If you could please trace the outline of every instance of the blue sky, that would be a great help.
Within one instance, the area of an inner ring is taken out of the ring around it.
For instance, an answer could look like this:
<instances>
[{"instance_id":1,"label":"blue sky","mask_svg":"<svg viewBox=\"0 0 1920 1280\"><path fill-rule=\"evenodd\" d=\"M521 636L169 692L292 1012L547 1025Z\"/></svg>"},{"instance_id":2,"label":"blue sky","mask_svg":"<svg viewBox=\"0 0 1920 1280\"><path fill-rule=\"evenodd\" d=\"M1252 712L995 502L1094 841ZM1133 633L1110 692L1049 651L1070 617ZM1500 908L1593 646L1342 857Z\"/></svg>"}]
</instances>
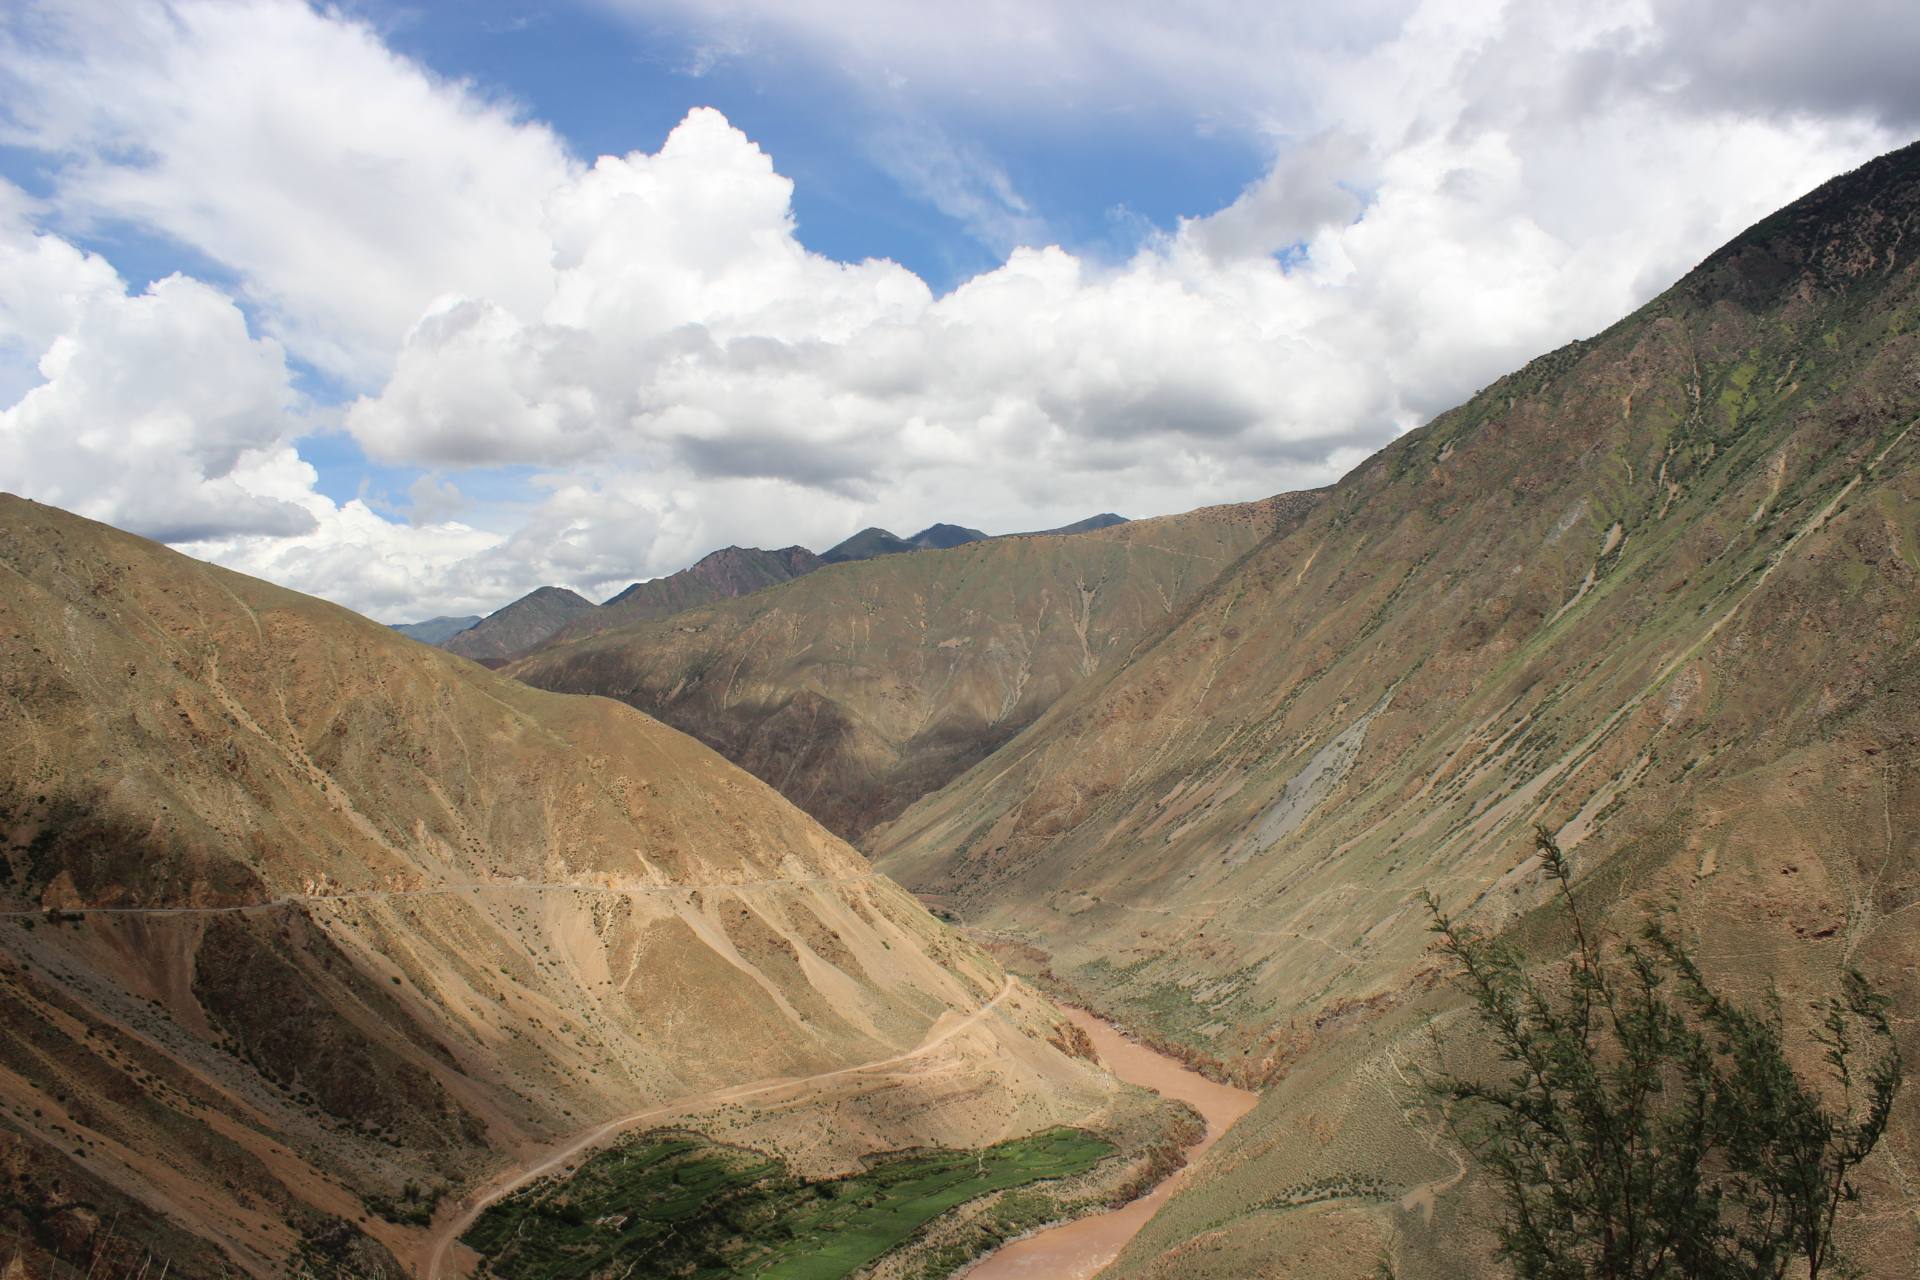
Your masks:
<instances>
[{"instance_id":1,"label":"blue sky","mask_svg":"<svg viewBox=\"0 0 1920 1280\"><path fill-rule=\"evenodd\" d=\"M890 257L942 292L1004 260L1006 244L983 244L966 225L907 187L876 158L874 105L828 70L795 60L728 58L695 72L695 45L683 28L626 19L597 6L537 5L477 0L463 5L358 4L353 8L386 34L389 45L452 79L469 79L554 126L581 157L654 149L693 106L713 106L775 157L782 172L795 180L794 210L800 242L836 260ZM1179 118L1059 118L1042 127L984 112L946 113L939 123L999 165L1035 213L1034 243L1054 242L1108 258L1130 255L1146 232L1222 208L1264 172L1271 155L1264 139Z\"/></svg>"},{"instance_id":2,"label":"blue sky","mask_svg":"<svg viewBox=\"0 0 1920 1280\"><path fill-rule=\"evenodd\" d=\"M1764 212L1920 131L1920 21L1909 3L1861 0L1841 26L1792 1L1358 0L1353 4L1009 0L943 8L875 0L601 0L314 6L298 0L29 0L0 14L0 402L0 473L9 487L388 619L488 610L544 582L604 596L729 543L825 546L863 525L1039 528L1110 509L1136 517L1330 482L1382 444L1543 350L1606 326Z\"/></svg>"}]
</instances>

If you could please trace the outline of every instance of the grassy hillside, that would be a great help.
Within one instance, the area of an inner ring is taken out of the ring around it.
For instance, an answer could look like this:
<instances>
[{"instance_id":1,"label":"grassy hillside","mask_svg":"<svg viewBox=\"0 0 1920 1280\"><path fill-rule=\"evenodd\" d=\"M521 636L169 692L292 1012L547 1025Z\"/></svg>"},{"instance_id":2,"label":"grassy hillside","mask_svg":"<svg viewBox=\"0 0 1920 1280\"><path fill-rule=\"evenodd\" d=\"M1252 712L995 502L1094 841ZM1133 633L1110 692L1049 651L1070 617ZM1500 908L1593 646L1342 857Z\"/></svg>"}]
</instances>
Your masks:
<instances>
[{"instance_id":1,"label":"grassy hillside","mask_svg":"<svg viewBox=\"0 0 1920 1280\"><path fill-rule=\"evenodd\" d=\"M1547 890L1529 853L1533 822L1556 828L1597 908L1626 928L1645 906L1673 902L1712 972L1751 995L1777 980L1795 1017L1843 964L1859 964L1895 997L1911 1060L1920 989L1912 942L1920 891L1920 190L1920 147L1908 147L1826 187L1741 236L1660 298L1603 334L1545 356L1373 457L1194 600L1174 626L1052 707L1028 732L907 813L872 842L876 864L1026 954L1095 1005L1271 1091L1123 1257L1117 1276L1364 1275L1385 1251L1412 1277L1473 1273L1478 1237L1462 1220L1478 1193L1413 1104L1408 1069L1457 1018L1426 934L1420 889L1476 925L1515 928L1546 959L1565 944L1536 914ZM1847 1229L1878 1275L1907 1274L1920 1248L1912 1170L1920 1166L1920 1097L1909 1089Z\"/></svg>"}]
</instances>

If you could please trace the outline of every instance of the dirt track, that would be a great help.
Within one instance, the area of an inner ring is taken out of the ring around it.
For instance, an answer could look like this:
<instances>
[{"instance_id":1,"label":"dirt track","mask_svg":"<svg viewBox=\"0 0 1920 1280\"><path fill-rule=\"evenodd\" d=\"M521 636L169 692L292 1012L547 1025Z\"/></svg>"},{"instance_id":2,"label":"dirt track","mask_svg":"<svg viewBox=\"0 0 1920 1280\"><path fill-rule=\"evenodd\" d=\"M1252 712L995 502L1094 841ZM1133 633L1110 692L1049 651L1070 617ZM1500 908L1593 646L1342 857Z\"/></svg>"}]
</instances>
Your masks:
<instances>
[{"instance_id":1,"label":"dirt track","mask_svg":"<svg viewBox=\"0 0 1920 1280\"><path fill-rule=\"evenodd\" d=\"M567 1139L535 1160L506 1171L445 1209L414 1254L414 1272L423 1280L440 1280L455 1242L488 1207L530 1183L561 1168L591 1148L651 1120L790 1090L805 1091L848 1076L895 1067L927 1054L974 1025L999 1006L1014 991L1014 979L1009 977L999 992L972 1013L931 1028L929 1036L913 1049L890 1057L810 1076L750 1082L654 1105L614 1119Z\"/></svg>"}]
</instances>

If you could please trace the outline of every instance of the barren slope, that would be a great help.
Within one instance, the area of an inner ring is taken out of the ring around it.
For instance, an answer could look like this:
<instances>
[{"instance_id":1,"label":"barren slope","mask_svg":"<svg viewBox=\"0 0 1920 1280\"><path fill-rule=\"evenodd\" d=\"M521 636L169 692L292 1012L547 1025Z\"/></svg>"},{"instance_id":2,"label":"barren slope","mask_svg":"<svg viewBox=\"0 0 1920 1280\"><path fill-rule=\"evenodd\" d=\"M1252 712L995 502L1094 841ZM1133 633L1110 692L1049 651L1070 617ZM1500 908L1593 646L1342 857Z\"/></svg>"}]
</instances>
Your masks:
<instances>
[{"instance_id":1,"label":"barren slope","mask_svg":"<svg viewBox=\"0 0 1920 1280\"><path fill-rule=\"evenodd\" d=\"M114 1275L152 1249L178 1275L279 1272L298 1253L315 1266L377 1275L419 1255L426 1232L384 1218L453 1216L462 1190L569 1145L574 1134L684 1099L705 1100L689 1118L783 1151L807 1168L836 1169L877 1148L980 1142L1082 1118L1114 1102L1112 1079L1054 1050L1050 1009L779 796L699 744L609 700L559 697L496 676L327 604L214 568L57 510L0 495L0 1165L10 1177L0 1211L0 1252L87 1262L109 1230ZM820 1080L751 1093L776 1076Z\"/></svg>"},{"instance_id":2,"label":"barren slope","mask_svg":"<svg viewBox=\"0 0 1920 1280\"><path fill-rule=\"evenodd\" d=\"M1920 689L1920 146L1837 181L1743 235L1665 295L1607 332L1544 357L1368 460L1300 521L1264 543L1133 660L1066 697L1025 735L910 811L872 842L876 864L980 926L1049 952L1054 971L1099 1006L1275 1089L1122 1258L1121 1276L1366 1275L1384 1249L1414 1278L1471 1272L1459 1208L1475 1194L1428 1130L1408 1119L1407 1061L1425 1052L1421 1028L1452 1006L1427 947L1419 889L1482 926L1521 921L1544 957L1562 944L1529 916L1545 891L1527 846L1534 821L1559 829L1594 900L1627 926L1643 903L1674 897L1715 971L1751 991L1777 977L1794 1011L1844 963L1859 964L1896 995L1910 1060L1919 1060ZM1920 1090L1908 1088L1851 1230L1881 1275L1906 1274L1919 1250Z\"/></svg>"},{"instance_id":3,"label":"barren slope","mask_svg":"<svg viewBox=\"0 0 1920 1280\"><path fill-rule=\"evenodd\" d=\"M441 647L465 657L495 666L540 644L572 620L596 610L591 601L563 587L542 586L485 617L477 623L443 641Z\"/></svg>"},{"instance_id":4,"label":"barren slope","mask_svg":"<svg viewBox=\"0 0 1920 1280\"><path fill-rule=\"evenodd\" d=\"M1016 536L831 566L756 595L543 650L508 668L508 673L542 688L617 697L708 742L845 837L856 838L1009 740L1070 688L1119 660L1276 524L1312 506L1311 494L1127 523L1070 536Z\"/></svg>"},{"instance_id":5,"label":"barren slope","mask_svg":"<svg viewBox=\"0 0 1920 1280\"><path fill-rule=\"evenodd\" d=\"M812 551L796 545L772 551L732 546L710 553L691 567L668 576L635 583L584 616L573 620L542 644L559 643L622 626L657 619L718 600L739 597L814 571L823 563Z\"/></svg>"}]
</instances>

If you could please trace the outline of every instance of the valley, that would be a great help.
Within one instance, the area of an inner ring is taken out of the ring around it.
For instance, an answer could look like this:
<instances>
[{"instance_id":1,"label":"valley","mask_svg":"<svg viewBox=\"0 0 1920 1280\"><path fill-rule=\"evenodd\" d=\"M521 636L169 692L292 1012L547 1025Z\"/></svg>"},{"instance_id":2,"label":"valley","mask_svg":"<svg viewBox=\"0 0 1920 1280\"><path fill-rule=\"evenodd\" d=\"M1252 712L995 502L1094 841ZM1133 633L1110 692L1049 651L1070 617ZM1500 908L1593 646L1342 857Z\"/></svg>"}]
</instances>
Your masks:
<instances>
[{"instance_id":1,"label":"valley","mask_svg":"<svg viewBox=\"0 0 1920 1280\"><path fill-rule=\"evenodd\" d=\"M1086 1280L1107 1266L1178 1189L1185 1164L1142 1196L1119 1208L1046 1229L1006 1245L962 1273L970 1280ZM1206 1122L1202 1136L1183 1154L1187 1164L1202 1158L1259 1099L1256 1093L1212 1081L1167 1055L1129 1040L1109 1023L1078 1009L1067 1015L1087 1036L1096 1053L1121 1079L1192 1106Z\"/></svg>"},{"instance_id":2,"label":"valley","mask_svg":"<svg viewBox=\"0 0 1920 1280\"><path fill-rule=\"evenodd\" d=\"M958 525L866 529L823 553L730 546L601 603L549 586L492 613L392 627L40 502L0 496L0 1280L228 1278L971 1280L1224 1280L1512 1275L1495 1237L1503 1190L1432 1080L1534 1068L1499 1050L1434 936L1437 913L1502 946L1517 974L1583 993L1567 958L1620 949L1655 919L1812 1074L1839 1056L1824 1002L1857 972L1909 1063L1920 1056L1920 143L1840 176L1753 225L1616 324L1533 359L1313 490L998 538ZM1911 1274L1920 1243L1920 1093L1894 1094L1832 1230L1870 1280ZM1556 849L1597 944L1563 912ZM1852 1104L1854 1078L1818 1086Z\"/></svg>"},{"instance_id":3,"label":"valley","mask_svg":"<svg viewBox=\"0 0 1920 1280\"><path fill-rule=\"evenodd\" d=\"M1006 743L1081 681L1126 659L1134 646L1154 635L1219 574L1273 531L1313 506L1316 495L1300 494L1102 527L1086 532L1005 537L831 565L774 588L538 650L502 670L541 689L612 696L691 734L766 781L842 837L856 840Z\"/></svg>"},{"instance_id":4,"label":"valley","mask_svg":"<svg viewBox=\"0 0 1920 1280\"><path fill-rule=\"evenodd\" d=\"M962 1148L1070 1127L1096 1128L1124 1152L1149 1146L1178 1116L1051 1043L1061 1017L821 828L702 746L609 701L544 695L312 599L246 579L50 508L0 498L0 632L5 632L4 880L0 1110L10 1191L1 1222L22 1266L107 1249L120 1265L160 1256L185 1275L298 1268L365 1275L419 1273L452 1236L433 1234L484 1188L655 1116L772 1153L809 1178L844 1173L869 1155L917 1146ZM1095 1185L1124 1174L1125 1154L1089 1175Z\"/></svg>"}]
</instances>

